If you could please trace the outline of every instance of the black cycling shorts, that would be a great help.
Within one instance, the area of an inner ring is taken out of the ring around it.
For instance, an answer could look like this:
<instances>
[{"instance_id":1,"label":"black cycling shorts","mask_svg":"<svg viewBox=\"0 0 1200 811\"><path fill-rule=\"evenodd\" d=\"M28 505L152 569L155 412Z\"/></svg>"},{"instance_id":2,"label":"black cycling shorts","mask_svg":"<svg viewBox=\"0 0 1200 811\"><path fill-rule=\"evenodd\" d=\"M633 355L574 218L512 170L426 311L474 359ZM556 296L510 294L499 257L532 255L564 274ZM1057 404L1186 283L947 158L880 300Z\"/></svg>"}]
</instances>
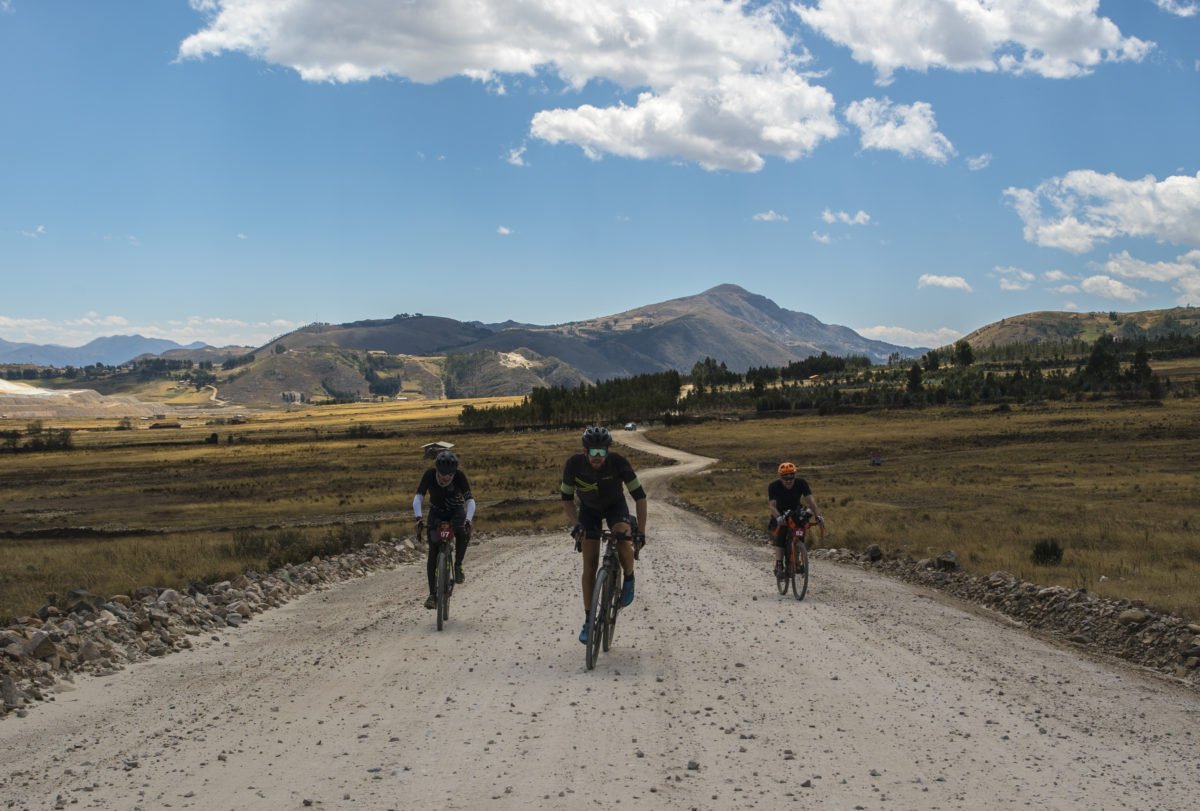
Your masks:
<instances>
[{"instance_id":1,"label":"black cycling shorts","mask_svg":"<svg viewBox=\"0 0 1200 811\"><path fill-rule=\"evenodd\" d=\"M581 504L579 511L579 523L583 527L586 539L597 539L601 538L602 522L606 522L610 531L615 524L624 523L631 523L627 504L623 499L600 509L592 508Z\"/></svg>"}]
</instances>

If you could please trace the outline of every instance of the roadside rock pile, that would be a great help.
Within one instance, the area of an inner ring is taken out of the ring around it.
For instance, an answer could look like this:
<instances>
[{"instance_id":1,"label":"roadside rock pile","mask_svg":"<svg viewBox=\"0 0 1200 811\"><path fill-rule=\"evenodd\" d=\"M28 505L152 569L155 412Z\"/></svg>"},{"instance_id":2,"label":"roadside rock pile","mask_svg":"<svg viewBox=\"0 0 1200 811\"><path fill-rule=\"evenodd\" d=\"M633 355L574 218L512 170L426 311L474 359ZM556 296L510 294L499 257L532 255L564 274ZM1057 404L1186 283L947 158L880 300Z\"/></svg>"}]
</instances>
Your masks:
<instances>
[{"instance_id":1,"label":"roadside rock pile","mask_svg":"<svg viewBox=\"0 0 1200 811\"><path fill-rule=\"evenodd\" d=\"M287 565L268 574L248 572L232 580L212 584L194 583L186 592L142 586L131 594L103 597L79 590L68 594L69 607L45 606L35 616L22 618L0 631L0 718L11 712L23 717L30 702L47 699L46 693L59 680L72 681L75 673L108 675L131 663L193 647L192 638L237 626L257 614L309 592L321 590L334 583L423 559L424 551L408 539L369 544L354 552L330 558L315 558L305 564Z\"/></svg>"},{"instance_id":2,"label":"roadside rock pile","mask_svg":"<svg viewBox=\"0 0 1200 811\"><path fill-rule=\"evenodd\" d=\"M916 560L909 558L885 560L882 549L872 545L860 553L849 549L818 549L811 552L814 559L855 565L947 593L994 610L1026 627L1060 638L1094 652L1111 655L1177 678L1200 688L1200 623L1191 623L1179 617L1159 612L1140 602L1102 598L1085 590L1029 583L1003 571L984 576L959 571L957 556L950 550L930 559ZM674 497L671 503L699 514L732 532L759 544L765 541L766 527L758 528L708 512Z\"/></svg>"}]
</instances>

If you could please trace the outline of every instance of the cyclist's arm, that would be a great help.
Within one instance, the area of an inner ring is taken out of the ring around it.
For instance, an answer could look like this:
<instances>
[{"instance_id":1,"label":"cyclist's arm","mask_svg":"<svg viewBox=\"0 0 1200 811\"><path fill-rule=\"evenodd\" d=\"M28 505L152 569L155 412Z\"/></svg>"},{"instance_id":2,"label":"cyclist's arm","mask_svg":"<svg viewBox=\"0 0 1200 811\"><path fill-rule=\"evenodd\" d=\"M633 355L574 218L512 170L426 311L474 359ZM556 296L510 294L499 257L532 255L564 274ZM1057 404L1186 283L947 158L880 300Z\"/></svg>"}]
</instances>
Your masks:
<instances>
[{"instance_id":1,"label":"cyclist's arm","mask_svg":"<svg viewBox=\"0 0 1200 811\"><path fill-rule=\"evenodd\" d=\"M472 521L476 510L476 500L472 497L466 501L466 519L468 522Z\"/></svg>"},{"instance_id":2,"label":"cyclist's arm","mask_svg":"<svg viewBox=\"0 0 1200 811\"><path fill-rule=\"evenodd\" d=\"M638 526L638 532L644 536L646 532L647 510L647 500L644 496L643 498L635 500L635 509Z\"/></svg>"},{"instance_id":3,"label":"cyclist's arm","mask_svg":"<svg viewBox=\"0 0 1200 811\"><path fill-rule=\"evenodd\" d=\"M775 499L769 499L768 503L773 517L778 518L781 514L778 508L777 503Z\"/></svg>"},{"instance_id":4,"label":"cyclist's arm","mask_svg":"<svg viewBox=\"0 0 1200 811\"><path fill-rule=\"evenodd\" d=\"M423 514L422 509L422 493L418 493L414 496L413 503L413 509L415 518L419 520L421 519Z\"/></svg>"}]
</instances>

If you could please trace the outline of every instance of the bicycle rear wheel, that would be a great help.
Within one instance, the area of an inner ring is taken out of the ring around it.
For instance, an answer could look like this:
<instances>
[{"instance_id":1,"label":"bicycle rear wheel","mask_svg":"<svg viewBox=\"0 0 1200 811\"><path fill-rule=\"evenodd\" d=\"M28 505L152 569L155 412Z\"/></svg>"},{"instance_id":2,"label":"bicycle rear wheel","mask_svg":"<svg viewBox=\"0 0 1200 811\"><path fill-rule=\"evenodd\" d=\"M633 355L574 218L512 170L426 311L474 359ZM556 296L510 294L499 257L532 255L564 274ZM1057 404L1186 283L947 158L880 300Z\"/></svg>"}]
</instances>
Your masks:
<instances>
[{"instance_id":1,"label":"bicycle rear wheel","mask_svg":"<svg viewBox=\"0 0 1200 811\"><path fill-rule=\"evenodd\" d=\"M600 651L605 623L605 609L602 597L604 586L608 578L608 565L602 565L598 571L594 584L589 614L589 631L586 647L586 666L589 671L594 668Z\"/></svg>"},{"instance_id":2,"label":"bicycle rear wheel","mask_svg":"<svg viewBox=\"0 0 1200 811\"><path fill-rule=\"evenodd\" d=\"M795 598L799 601L804 599L807 591L809 576L809 559L806 544L798 537L795 541L794 554L794 569L792 575L792 587Z\"/></svg>"},{"instance_id":3,"label":"bicycle rear wheel","mask_svg":"<svg viewBox=\"0 0 1200 811\"><path fill-rule=\"evenodd\" d=\"M602 598L602 604L604 608L604 618L602 642L602 647L605 652L609 650L614 633L617 615L619 611L619 591L617 587L618 568L615 564L608 567L609 574L605 581L605 592Z\"/></svg>"},{"instance_id":4,"label":"bicycle rear wheel","mask_svg":"<svg viewBox=\"0 0 1200 811\"><path fill-rule=\"evenodd\" d=\"M441 631L445 620L448 619L448 608L450 585L450 566L447 551L444 547L438 554L436 570L437 631Z\"/></svg>"}]
</instances>

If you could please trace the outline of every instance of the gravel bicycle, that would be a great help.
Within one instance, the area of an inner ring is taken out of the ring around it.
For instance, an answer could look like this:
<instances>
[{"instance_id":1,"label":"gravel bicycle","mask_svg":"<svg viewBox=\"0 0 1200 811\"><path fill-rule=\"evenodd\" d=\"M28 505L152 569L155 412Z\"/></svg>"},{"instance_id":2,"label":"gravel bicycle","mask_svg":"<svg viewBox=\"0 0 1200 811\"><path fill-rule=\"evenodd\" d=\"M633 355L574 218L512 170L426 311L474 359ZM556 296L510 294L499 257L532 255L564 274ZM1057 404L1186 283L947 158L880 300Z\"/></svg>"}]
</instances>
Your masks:
<instances>
[{"instance_id":1,"label":"gravel bicycle","mask_svg":"<svg viewBox=\"0 0 1200 811\"><path fill-rule=\"evenodd\" d=\"M784 566L777 576L777 587L780 595L787 595L789 585L796 600L803 600L806 594L809 580L810 564L808 548L812 541L824 537L824 526L808 508L799 507L782 513L777 521L781 532L785 532L784 541Z\"/></svg>"},{"instance_id":2,"label":"gravel bicycle","mask_svg":"<svg viewBox=\"0 0 1200 811\"><path fill-rule=\"evenodd\" d=\"M435 568L436 626L438 631L443 630L444 623L449 617L449 601L455 585L452 568L455 535L451 521L442 520L429 528L428 543L439 544ZM423 521L419 528L419 532L425 528Z\"/></svg>"},{"instance_id":3,"label":"gravel bicycle","mask_svg":"<svg viewBox=\"0 0 1200 811\"><path fill-rule=\"evenodd\" d=\"M585 661L587 670L594 669L600 650L607 652L610 648L620 607L622 569L617 552L618 543L637 537L637 520L630 516L631 533L614 532L608 529L602 531L600 540L603 545L588 615L589 631L585 651ZM641 549L635 544L635 558Z\"/></svg>"}]
</instances>

